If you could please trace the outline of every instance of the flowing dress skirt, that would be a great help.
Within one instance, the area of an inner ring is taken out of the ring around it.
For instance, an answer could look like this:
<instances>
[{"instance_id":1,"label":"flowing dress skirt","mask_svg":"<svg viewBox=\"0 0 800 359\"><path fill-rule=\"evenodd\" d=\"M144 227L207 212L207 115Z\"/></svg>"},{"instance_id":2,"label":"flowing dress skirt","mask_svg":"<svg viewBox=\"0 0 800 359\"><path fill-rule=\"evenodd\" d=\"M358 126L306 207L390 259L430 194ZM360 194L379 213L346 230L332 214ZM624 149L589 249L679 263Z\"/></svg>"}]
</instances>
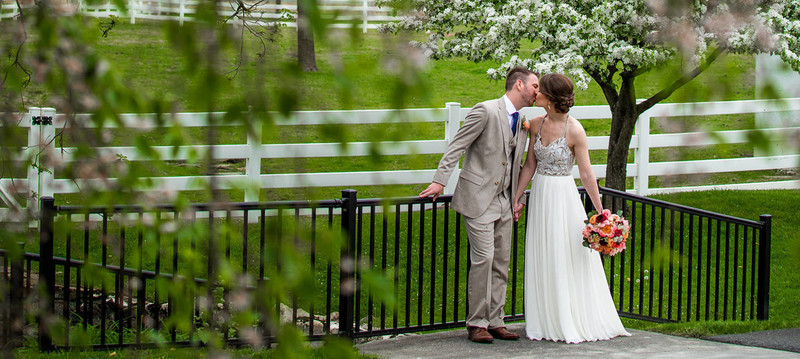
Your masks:
<instances>
[{"instance_id":1,"label":"flowing dress skirt","mask_svg":"<svg viewBox=\"0 0 800 359\"><path fill-rule=\"evenodd\" d=\"M526 235L524 288L526 331L528 339L561 341L576 343L587 341L605 340L621 335L630 336L621 323L609 290L599 253L582 246L582 232L586 215L572 176L552 176L536 174L533 179Z\"/></svg>"}]
</instances>

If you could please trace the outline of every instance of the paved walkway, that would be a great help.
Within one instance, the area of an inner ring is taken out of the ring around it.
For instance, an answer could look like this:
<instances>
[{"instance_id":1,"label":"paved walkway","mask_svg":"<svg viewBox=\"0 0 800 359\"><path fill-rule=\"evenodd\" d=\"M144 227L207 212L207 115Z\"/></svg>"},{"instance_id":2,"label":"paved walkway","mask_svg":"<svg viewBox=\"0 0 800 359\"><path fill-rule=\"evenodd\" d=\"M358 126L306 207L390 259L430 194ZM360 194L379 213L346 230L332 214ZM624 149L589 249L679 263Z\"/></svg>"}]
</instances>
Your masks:
<instances>
[{"instance_id":1,"label":"paved walkway","mask_svg":"<svg viewBox=\"0 0 800 359\"><path fill-rule=\"evenodd\" d=\"M759 331L747 333L721 335L704 338L705 339L713 340L727 343L743 345L776 349L800 353L800 328L791 328L785 329Z\"/></svg>"},{"instance_id":2,"label":"paved walkway","mask_svg":"<svg viewBox=\"0 0 800 359\"><path fill-rule=\"evenodd\" d=\"M602 357L625 358L737 358L800 358L800 353L746 346L699 339L686 338L635 330L630 330L632 337L619 337L611 340L577 344L566 344L562 342L534 341L524 339L524 323L516 323L508 326L509 330L519 333L523 336L519 341L503 341L497 340L492 344L478 344L468 341L465 329L428 334L412 335L374 341L357 345L358 350L366 354L376 354L383 358L446 358L463 359L479 357L492 358L575 358Z\"/></svg>"}]
</instances>

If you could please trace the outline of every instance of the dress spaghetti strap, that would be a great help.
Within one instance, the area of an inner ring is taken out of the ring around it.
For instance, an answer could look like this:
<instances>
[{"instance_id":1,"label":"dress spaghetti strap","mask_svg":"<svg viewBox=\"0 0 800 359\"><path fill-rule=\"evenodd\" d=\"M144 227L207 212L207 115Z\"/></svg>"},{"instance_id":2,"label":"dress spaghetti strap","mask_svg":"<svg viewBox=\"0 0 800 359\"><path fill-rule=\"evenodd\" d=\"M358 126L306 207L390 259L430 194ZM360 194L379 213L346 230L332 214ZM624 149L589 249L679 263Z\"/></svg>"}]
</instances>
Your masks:
<instances>
[{"instance_id":1,"label":"dress spaghetti strap","mask_svg":"<svg viewBox=\"0 0 800 359\"><path fill-rule=\"evenodd\" d=\"M537 132L537 138L540 138L541 129L542 129L544 122L547 117L547 115L545 115L542 119L541 123L540 121L540 126Z\"/></svg>"}]
</instances>

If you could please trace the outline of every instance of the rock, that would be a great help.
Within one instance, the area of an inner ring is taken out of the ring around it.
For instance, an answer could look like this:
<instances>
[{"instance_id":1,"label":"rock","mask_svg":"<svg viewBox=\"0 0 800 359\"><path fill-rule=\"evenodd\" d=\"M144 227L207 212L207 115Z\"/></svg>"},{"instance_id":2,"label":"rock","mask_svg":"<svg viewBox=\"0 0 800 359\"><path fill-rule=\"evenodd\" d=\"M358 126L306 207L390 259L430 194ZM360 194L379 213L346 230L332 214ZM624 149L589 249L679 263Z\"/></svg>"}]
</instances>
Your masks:
<instances>
[{"instance_id":1,"label":"rock","mask_svg":"<svg viewBox=\"0 0 800 359\"><path fill-rule=\"evenodd\" d=\"M307 321L310 316L310 314L306 311L302 309L298 308L297 311L297 318L305 318Z\"/></svg>"},{"instance_id":2,"label":"rock","mask_svg":"<svg viewBox=\"0 0 800 359\"><path fill-rule=\"evenodd\" d=\"M293 321L292 314L292 309L286 305L282 303L280 305L280 322L283 323L290 323Z\"/></svg>"},{"instance_id":3,"label":"rock","mask_svg":"<svg viewBox=\"0 0 800 359\"><path fill-rule=\"evenodd\" d=\"M314 320L313 323L313 334L318 335L324 334L324 324L322 321Z\"/></svg>"}]
</instances>

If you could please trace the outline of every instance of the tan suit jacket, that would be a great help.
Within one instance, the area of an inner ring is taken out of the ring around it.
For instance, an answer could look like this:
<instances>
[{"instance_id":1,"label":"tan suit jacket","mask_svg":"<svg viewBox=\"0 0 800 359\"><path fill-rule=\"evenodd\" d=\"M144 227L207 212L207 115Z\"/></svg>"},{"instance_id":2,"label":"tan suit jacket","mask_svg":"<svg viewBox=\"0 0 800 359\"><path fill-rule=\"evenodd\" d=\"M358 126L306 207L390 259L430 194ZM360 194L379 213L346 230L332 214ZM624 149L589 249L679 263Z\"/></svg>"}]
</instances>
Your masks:
<instances>
[{"instance_id":1,"label":"tan suit jacket","mask_svg":"<svg viewBox=\"0 0 800 359\"><path fill-rule=\"evenodd\" d=\"M472 108L449 145L438 166L433 181L445 186L463 153L465 158L453 196L451 208L467 217L475 218L483 214L503 183L503 177L506 173L506 166L511 166L511 198L514 198L526 142L529 132L521 126L525 119L521 115L517 125L516 136L512 135L504 99L500 98L479 103ZM514 152L513 163L507 163L513 147Z\"/></svg>"}]
</instances>

